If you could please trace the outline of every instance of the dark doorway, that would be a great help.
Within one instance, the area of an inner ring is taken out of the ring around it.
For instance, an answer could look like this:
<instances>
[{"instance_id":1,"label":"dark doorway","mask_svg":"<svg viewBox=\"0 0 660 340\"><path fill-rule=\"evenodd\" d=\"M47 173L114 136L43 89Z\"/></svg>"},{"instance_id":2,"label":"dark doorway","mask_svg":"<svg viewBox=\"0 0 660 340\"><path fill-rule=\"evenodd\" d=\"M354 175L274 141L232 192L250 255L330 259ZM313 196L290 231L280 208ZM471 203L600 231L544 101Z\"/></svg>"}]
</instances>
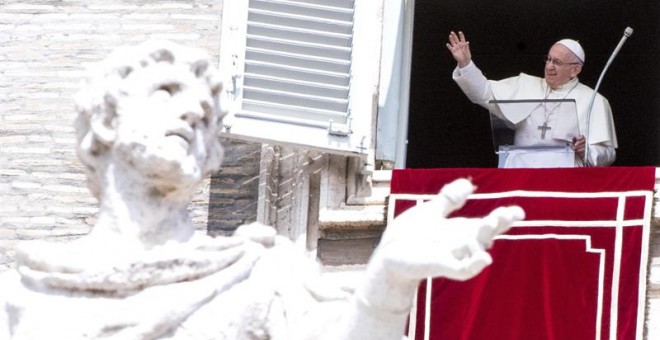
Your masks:
<instances>
[{"instance_id":1,"label":"dark doorway","mask_svg":"<svg viewBox=\"0 0 660 340\"><path fill-rule=\"evenodd\" d=\"M629 38L608 70L599 90L609 101L613 111L619 145L615 166L660 166L660 0L629 1L623 0L505 0L491 1L469 0L415 0L415 11L407 159L407 168L455 167L496 167L497 162L491 142L489 121L486 109L470 103L450 77L456 63L445 47L449 31L464 31L470 41L473 60L489 79L500 79L514 76L522 72L539 76L543 74L542 57L553 43L563 38L572 38L580 41L586 52L586 64L580 76L581 82L593 88L627 26L634 28L634 34Z\"/></svg>"}]
</instances>

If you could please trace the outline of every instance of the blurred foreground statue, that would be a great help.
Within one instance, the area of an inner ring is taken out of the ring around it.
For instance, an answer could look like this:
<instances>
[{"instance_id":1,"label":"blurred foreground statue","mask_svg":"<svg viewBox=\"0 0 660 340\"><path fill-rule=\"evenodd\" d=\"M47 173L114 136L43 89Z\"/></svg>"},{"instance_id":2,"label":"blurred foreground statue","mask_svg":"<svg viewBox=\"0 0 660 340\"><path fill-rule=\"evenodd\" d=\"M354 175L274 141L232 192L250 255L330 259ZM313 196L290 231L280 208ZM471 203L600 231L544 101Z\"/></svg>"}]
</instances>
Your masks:
<instances>
[{"instance_id":1,"label":"blurred foreground statue","mask_svg":"<svg viewBox=\"0 0 660 340\"><path fill-rule=\"evenodd\" d=\"M435 199L402 214L387 229L366 270L365 281L350 292L323 284L315 263L269 227L253 224L240 227L232 237L212 237L195 234L186 209L196 185L220 166L222 151L218 137L222 116L220 101L222 84L204 52L165 42L149 42L136 47L121 48L95 68L77 98L79 114L76 124L79 155L85 166L91 191L100 203L98 218L90 234L70 243L27 242L18 250L16 271L5 273L0 280L0 339L401 339L418 280L434 275L463 280L473 277L492 261L486 250L495 237L524 215L519 207L500 208L481 219L446 219L449 213L462 206L474 188L468 180L459 180L446 186Z\"/></svg>"}]
</instances>

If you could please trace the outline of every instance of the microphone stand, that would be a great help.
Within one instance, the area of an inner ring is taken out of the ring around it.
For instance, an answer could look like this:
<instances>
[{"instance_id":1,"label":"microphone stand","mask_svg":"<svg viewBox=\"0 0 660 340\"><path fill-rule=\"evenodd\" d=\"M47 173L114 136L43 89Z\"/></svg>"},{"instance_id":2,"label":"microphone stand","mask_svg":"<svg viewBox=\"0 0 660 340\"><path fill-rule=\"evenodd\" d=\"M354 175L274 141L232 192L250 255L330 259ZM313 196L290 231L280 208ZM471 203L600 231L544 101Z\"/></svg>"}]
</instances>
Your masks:
<instances>
[{"instance_id":1,"label":"microphone stand","mask_svg":"<svg viewBox=\"0 0 660 340\"><path fill-rule=\"evenodd\" d=\"M590 123L591 113L598 90L606 72L612 62L625 42L627 38L631 36L633 32L633 28L627 27L624 32L624 35L610 57L603 70L598 80L593 92L588 109L587 114L585 141L584 168L589 166L588 158L589 148L589 137Z\"/></svg>"}]
</instances>

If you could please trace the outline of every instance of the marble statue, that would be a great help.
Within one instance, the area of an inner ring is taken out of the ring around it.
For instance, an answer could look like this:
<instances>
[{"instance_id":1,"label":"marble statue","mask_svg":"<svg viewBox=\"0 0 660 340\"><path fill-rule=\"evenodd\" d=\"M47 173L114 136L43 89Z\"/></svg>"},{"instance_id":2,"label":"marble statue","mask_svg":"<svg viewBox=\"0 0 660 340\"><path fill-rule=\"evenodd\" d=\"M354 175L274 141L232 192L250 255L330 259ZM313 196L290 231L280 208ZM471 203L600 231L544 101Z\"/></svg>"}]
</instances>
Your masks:
<instances>
[{"instance_id":1,"label":"marble statue","mask_svg":"<svg viewBox=\"0 0 660 340\"><path fill-rule=\"evenodd\" d=\"M0 339L398 339L404 337L406 318L419 280L434 275L463 281L476 275L492 261L486 250L497 235L506 231L512 223L525 217L520 207L501 207L482 219L447 218L449 213L461 207L475 188L466 178L446 185L435 199L404 212L389 225L365 272L365 280L351 291L330 285L320 277L317 265L290 241L276 234L275 229L254 223L240 227L231 237L212 237L195 233L186 209L196 185L220 166L222 150L218 137L223 111L221 104L222 81L204 52L165 41L152 41L136 46L120 48L93 68L76 99L79 114L76 125L79 156L85 168L91 193L99 200L99 214L89 235L68 243L29 242L17 249L16 269L0 276Z\"/></svg>"}]
</instances>

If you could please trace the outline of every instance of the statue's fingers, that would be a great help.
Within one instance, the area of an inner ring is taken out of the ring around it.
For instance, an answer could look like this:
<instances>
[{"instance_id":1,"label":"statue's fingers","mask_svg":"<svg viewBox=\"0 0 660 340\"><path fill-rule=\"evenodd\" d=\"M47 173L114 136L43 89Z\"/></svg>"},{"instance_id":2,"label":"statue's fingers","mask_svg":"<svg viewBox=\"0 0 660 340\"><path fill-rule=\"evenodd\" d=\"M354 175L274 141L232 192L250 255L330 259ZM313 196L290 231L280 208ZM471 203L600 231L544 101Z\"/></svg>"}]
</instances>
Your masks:
<instances>
[{"instance_id":1,"label":"statue's fingers","mask_svg":"<svg viewBox=\"0 0 660 340\"><path fill-rule=\"evenodd\" d=\"M440 276L455 280L463 281L472 278L481 272L486 267L492 263L492 258L486 251L479 251L466 258L460 260L458 259L450 259L444 262L438 269L437 275L432 276Z\"/></svg>"},{"instance_id":2,"label":"statue's fingers","mask_svg":"<svg viewBox=\"0 0 660 340\"><path fill-rule=\"evenodd\" d=\"M470 258L463 260L466 264L467 271L473 276L475 276L481 272L484 268L493 263L492 258L488 252L482 250L472 254Z\"/></svg>"},{"instance_id":3,"label":"statue's fingers","mask_svg":"<svg viewBox=\"0 0 660 340\"><path fill-rule=\"evenodd\" d=\"M462 260L470 256L471 256L471 252L470 248L466 245L463 246L459 247L458 247L452 250L451 253L453 257L459 260Z\"/></svg>"},{"instance_id":4,"label":"statue's fingers","mask_svg":"<svg viewBox=\"0 0 660 340\"><path fill-rule=\"evenodd\" d=\"M449 215L452 212L462 207L465 203L469 195L475 191L476 187L467 179L462 178L445 185L440 191L440 193L429 203L435 204L440 214L445 217Z\"/></svg>"},{"instance_id":5,"label":"statue's fingers","mask_svg":"<svg viewBox=\"0 0 660 340\"><path fill-rule=\"evenodd\" d=\"M524 219L524 212L520 207L515 206L511 207L500 207L494 210L487 216L481 219L481 224L477 227L476 236L479 243L483 245L484 249L490 248L495 237L508 231L514 222Z\"/></svg>"},{"instance_id":6,"label":"statue's fingers","mask_svg":"<svg viewBox=\"0 0 660 340\"><path fill-rule=\"evenodd\" d=\"M393 271L404 277L415 279L421 279L427 277L444 277L456 280L466 280L476 275L487 266L493 262L490 255L482 249L476 240L471 240L463 246L450 251L427 244L427 245L422 244L418 247L400 253L396 256L387 256L383 258L385 265Z\"/></svg>"},{"instance_id":7,"label":"statue's fingers","mask_svg":"<svg viewBox=\"0 0 660 340\"><path fill-rule=\"evenodd\" d=\"M445 185L436 196L425 202L407 210L395 219L400 222L405 220L408 223L435 225L439 224L452 212L462 207L466 201L468 196L473 193L476 187L472 185L470 181L466 179L458 179Z\"/></svg>"},{"instance_id":8,"label":"statue's fingers","mask_svg":"<svg viewBox=\"0 0 660 340\"><path fill-rule=\"evenodd\" d=\"M518 206L512 206L508 207L499 207L491 212L486 218L486 219L493 229L493 234L500 234L506 232L511 226L514 222L522 220L525 218L525 213L523 209Z\"/></svg>"},{"instance_id":9,"label":"statue's fingers","mask_svg":"<svg viewBox=\"0 0 660 340\"><path fill-rule=\"evenodd\" d=\"M476 238L467 238L463 245L452 250L452 254L456 259L461 260L472 257L476 254L483 252L485 248L485 245L475 237Z\"/></svg>"}]
</instances>

